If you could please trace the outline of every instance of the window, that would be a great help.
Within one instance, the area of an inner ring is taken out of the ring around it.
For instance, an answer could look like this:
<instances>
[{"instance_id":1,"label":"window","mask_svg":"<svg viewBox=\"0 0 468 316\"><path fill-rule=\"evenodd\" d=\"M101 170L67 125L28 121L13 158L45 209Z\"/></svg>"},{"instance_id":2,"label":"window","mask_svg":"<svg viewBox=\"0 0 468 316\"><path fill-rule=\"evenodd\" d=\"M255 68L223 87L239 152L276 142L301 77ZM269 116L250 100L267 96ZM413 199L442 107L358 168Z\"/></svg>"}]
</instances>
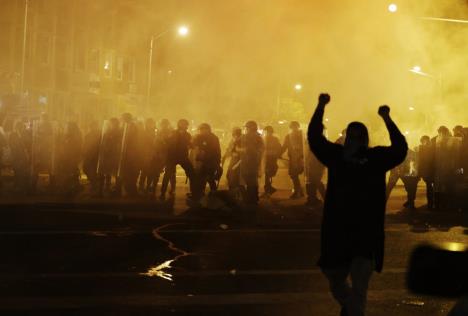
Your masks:
<instances>
[{"instance_id":1,"label":"window","mask_svg":"<svg viewBox=\"0 0 468 316\"><path fill-rule=\"evenodd\" d=\"M103 70L105 76L109 78L112 76L112 71L113 59L112 52L110 51L106 51L104 55L104 59Z\"/></svg>"},{"instance_id":2,"label":"window","mask_svg":"<svg viewBox=\"0 0 468 316\"><path fill-rule=\"evenodd\" d=\"M1 39L0 37L0 47L2 47L2 49L0 49L0 64L4 65L8 65L9 64L10 54L9 45L9 41L4 39Z\"/></svg>"},{"instance_id":3,"label":"window","mask_svg":"<svg viewBox=\"0 0 468 316\"><path fill-rule=\"evenodd\" d=\"M124 77L126 81L131 82L135 82L135 61L133 57L127 57L129 58L125 58L124 63L123 72L124 70Z\"/></svg>"},{"instance_id":4,"label":"window","mask_svg":"<svg viewBox=\"0 0 468 316\"><path fill-rule=\"evenodd\" d=\"M56 57L55 63L56 61L56 67L61 68L68 68L69 64L69 49L68 43L62 40L58 40L56 43L55 55Z\"/></svg>"},{"instance_id":5,"label":"window","mask_svg":"<svg viewBox=\"0 0 468 316\"><path fill-rule=\"evenodd\" d=\"M5 28L5 32L2 34L0 34L0 48L1 46L0 53L0 64L4 64L6 65L10 63L10 54L11 50L10 45L9 30L6 25L2 24L0 26L1 29Z\"/></svg>"},{"instance_id":6,"label":"window","mask_svg":"<svg viewBox=\"0 0 468 316\"><path fill-rule=\"evenodd\" d=\"M47 10L47 5L46 0L36 0L35 2L34 0L35 8L40 12L46 12Z\"/></svg>"},{"instance_id":7,"label":"window","mask_svg":"<svg viewBox=\"0 0 468 316\"><path fill-rule=\"evenodd\" d=\"M99 74L100 57L100 53L98 49L90 49L88 55L88 66L89 72L96 74Z\"/></svg>"},{"instance_id":8,"label":"window","mask_svg":"<svg viewBox=\"0 0 468 316\"><path fill-rule=\"evenodd\" d=\"M84 33L76 33L75 35L74 50L74 67L76 71L84 71L86 67L86 43L84 35Z\"/></svg>"},{"instance_id":9,"label":"window","mask_svg":"<svg viewBox=\"0 0 468 316\"><path fill-rule=\"evenodd\" d=\"M70 13L70 7L68 6L66 1L61 1L63 2L59 2L62 6L57 9L58 11L57 18L56 31L58 35L64 37L68 37L69 39L71 32L71 25L73 25L69 22L71 21L72 17Z\"/></svg>"},{"instance_id":10,"label":"window","mask_svg":"<svg viewBox=\"0 0 468 316\"><path fill-rule=\"evenodd\" d=\"M50 50L50 38L46 35L42 34L38 34L36 38L36 49L35 53L37 62L40 64L45 65L49 64Z\"/></svg>"},{"instance_id":11,"label":"window","mask_svg":"<svg viewBox=\"0 0 468 316\"><path fill-rule=\"evenodd\" d=\"M118 56L116 60L116 71L115 73L116 79L121 80L123 79L124 58L122 56Z\"/></svg>"}]
</instances>

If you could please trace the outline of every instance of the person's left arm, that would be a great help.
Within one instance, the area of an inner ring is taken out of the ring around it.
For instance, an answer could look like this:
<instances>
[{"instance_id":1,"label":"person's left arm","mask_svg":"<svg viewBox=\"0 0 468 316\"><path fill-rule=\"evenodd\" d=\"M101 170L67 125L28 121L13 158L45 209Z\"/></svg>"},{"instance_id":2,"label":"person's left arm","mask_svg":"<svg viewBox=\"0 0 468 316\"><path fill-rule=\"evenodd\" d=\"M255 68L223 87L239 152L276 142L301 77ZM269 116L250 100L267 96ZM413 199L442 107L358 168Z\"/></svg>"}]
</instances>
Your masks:
<instances>
[{"instance_id":1,"label":"person's left arm","mask_svg":"<svg viewBox=\"0 0 468 316\"><path fill-rule=\"evenodd\" d=\"M405 160L407 153L408 149L408 145L406 139L390 116L390 108L386 105L384 105L379 108L378 114L382 117L388 131L391 142L391 145L386 147L377 147L376 150L378 153L378 164L386 170L390 170L399 165Z\"/></svg>"}]
</instances>

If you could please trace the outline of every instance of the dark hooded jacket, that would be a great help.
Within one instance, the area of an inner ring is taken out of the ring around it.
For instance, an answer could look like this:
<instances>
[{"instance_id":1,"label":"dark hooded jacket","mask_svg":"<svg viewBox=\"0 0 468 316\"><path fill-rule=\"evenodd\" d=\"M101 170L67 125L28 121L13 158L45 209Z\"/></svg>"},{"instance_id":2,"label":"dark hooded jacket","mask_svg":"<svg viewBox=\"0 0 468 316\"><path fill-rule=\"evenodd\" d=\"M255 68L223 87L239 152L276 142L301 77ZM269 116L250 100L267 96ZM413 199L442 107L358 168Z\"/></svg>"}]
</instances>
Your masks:
<instances>
[{"instance_id":1,"label":"dark hooded jacket","mask_svg":"<svg viewBox=\"0 0 468 316\"><path fill-rule=\"evenodd\" d=\"M309 125L308 132L309 147L316 156L328 169L328 182L323 214L321 234L321 256L318 264L323 268L336 268L349 265L354 257L365 257L375 260L376 271L381 272L383 266L384 248L384 228L386 201L386 172L404 161L408 147L405 139L395 124L390 119L386 123L391 141L391 147L382 147L366 148L360 151L351 159L344 159L344 146L329 142L323 135L323 122L324 108L319 106L316 110Z\"/></svg>"}]
</instances>

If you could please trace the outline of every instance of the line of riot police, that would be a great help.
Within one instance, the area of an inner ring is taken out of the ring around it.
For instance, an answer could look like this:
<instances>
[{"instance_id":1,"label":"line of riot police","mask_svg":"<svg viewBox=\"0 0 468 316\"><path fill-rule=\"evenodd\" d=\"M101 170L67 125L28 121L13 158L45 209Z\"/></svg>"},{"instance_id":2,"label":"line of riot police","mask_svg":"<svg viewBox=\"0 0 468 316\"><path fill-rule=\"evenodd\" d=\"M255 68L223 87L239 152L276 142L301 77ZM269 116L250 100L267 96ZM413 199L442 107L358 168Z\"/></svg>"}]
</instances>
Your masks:
<instances>
[{"instance_id":1,"label":"line of riot police","mask_svg":"<svg viewBox=\"0 0 468 316\"><path fill-rule=\"evenodd\" d=\"M415 209L415 204L418 182L423 179L426 189L427 209L448 210L468 209L468 203L467 195L468 189L468 179L466 173L468 166L468 129L458 125L451 131L445 126L438 127L437 136L431 137L427 135L421 136L419 146L409 150L406 159L401 165L391 171L387 188L387 198L399 179L401 179L407 193L407 200L403 206L408 209Z\"/></svg>"},{"instance_id":2,"label":"line of riot police","mask_svg":"<svg viewBox=\"0 0 468 316\"><path fill-rule=\"evenodd\" d=\"M22 120L3 125L0 139L2 151L2 164L12 170L12 189L18 195L34 195L46 187L47 193L74 196L84 189L81 183L82 173L86 176L89 194L94 197L130 197L145 196L162 200L173 199L176 187L176 171L178 165L184 170L190 189L188 200L192 203L198 203L208 189L210 194L217 191L221 177L225 171L229 191L233 198L247 204L256 204L259 199L259 178L265 176L264 197L270 197L276 190L273 185L273 179L277 173L279 160L286 161L293 188L291 198L297 199L305 196L298 176L305 173L308 202L312 207L321 203L316 193L324 194L324 187L321 181L324 169L307 148L305 139L298 122L291 122L289 131L282 144L275 135L272 126L266 126L261 134L255 121L247 121L243 130L239 127L233 128L231 141L222 155L221 142L207 123L200 124L195 135L190 134L188 120L180 119L174 129L166 118L157 123L150 118L140 122L127 112L119 118L110 118L101 124L91 121L83 134L77 123L72 121L62 124L51 120L45 112L38 119L30 121ZM287 159L282 158L287 153Z\"/></svg>"},{"instance_id":3,"label":"line of riot police","mask_svg":"<svg viewBox=\"0 0 468 316\"><path fill-rule=\"evenodd\" d=\"M263 194L267 199L275 193L274 178L277 174L279 161L286 162L293 189L291 199L303 198L304 194L299 177L304 174L308 206L319 206L325 194L325 187L322 182L324 168L308 149L305 138L298 122L290 122L289 132L281 143L272 126L265 126L261 134L256 122L248 120L243 129L239 127L233 128L231 139L223 154L219 139L206 123L199 125L194 136L189 133L189 121L180 119L174 129L166 118L157 123L150 118L140 122L127 112L119 118L111 118L100 125L95 121L90 122L84 134L73 120L63 125L51 120L45 112L39 119L30 121L4 122L0 135L1 163L12 171L12 190L1 189L5 192L12 191L18 195L33 195L46 186L48 193L73 196L82 191L81 174L86 175L90 195L96 197L143 196L165 200L174 198L176 186L176 171L178 164L184 170L190 187L189 201L197 204L207 191L211 193L217 192L221 176L225 173L230 194L235 200L254 205L259 201L259 178L264 177ZM465 198L467 190L466 171L468 167L468 129L456 125L452 134L447 127L441 126L436 137L422 136L420 145L409 151L405 162L390 172L387 193L388 197L397 181L401 179L407 192L406 208L413 209L418 182L422 179L426 185L428 209L465 209L468 203ZM345 134L343 130L343 135L336 143L342 143ZM42 185L47 178L47 186Z\"/></svg>"}]
</instances>

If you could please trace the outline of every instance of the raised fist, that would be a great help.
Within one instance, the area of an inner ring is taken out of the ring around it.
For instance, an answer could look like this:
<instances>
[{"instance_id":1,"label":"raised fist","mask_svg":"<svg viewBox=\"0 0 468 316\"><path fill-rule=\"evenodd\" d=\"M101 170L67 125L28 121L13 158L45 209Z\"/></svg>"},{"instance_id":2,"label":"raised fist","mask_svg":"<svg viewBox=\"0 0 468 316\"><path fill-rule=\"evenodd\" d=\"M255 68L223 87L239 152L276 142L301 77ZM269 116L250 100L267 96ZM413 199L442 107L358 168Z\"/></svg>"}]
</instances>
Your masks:
<instances>
[{"instance_id":1,"label":"raised fist","mask_svg":"<svg viewBox=\"0 0 468 316\"><path fill-rule=\"evenodd\" d=\"M330 95L325 93L323 93L319 95L319 105L323 105L324 106L330 102Z\"/></svg>"},{"instance_id":2,"label":"raised fist","mask_svg":"<svg viewBox=\"0 0 468 316\"><path fill-rule=\"evenodd\" d=\"M388 117L390 114L390 107L387 105L383 105L379 107L378 114L383 118Z\"/></svg>"}]
</instances>

